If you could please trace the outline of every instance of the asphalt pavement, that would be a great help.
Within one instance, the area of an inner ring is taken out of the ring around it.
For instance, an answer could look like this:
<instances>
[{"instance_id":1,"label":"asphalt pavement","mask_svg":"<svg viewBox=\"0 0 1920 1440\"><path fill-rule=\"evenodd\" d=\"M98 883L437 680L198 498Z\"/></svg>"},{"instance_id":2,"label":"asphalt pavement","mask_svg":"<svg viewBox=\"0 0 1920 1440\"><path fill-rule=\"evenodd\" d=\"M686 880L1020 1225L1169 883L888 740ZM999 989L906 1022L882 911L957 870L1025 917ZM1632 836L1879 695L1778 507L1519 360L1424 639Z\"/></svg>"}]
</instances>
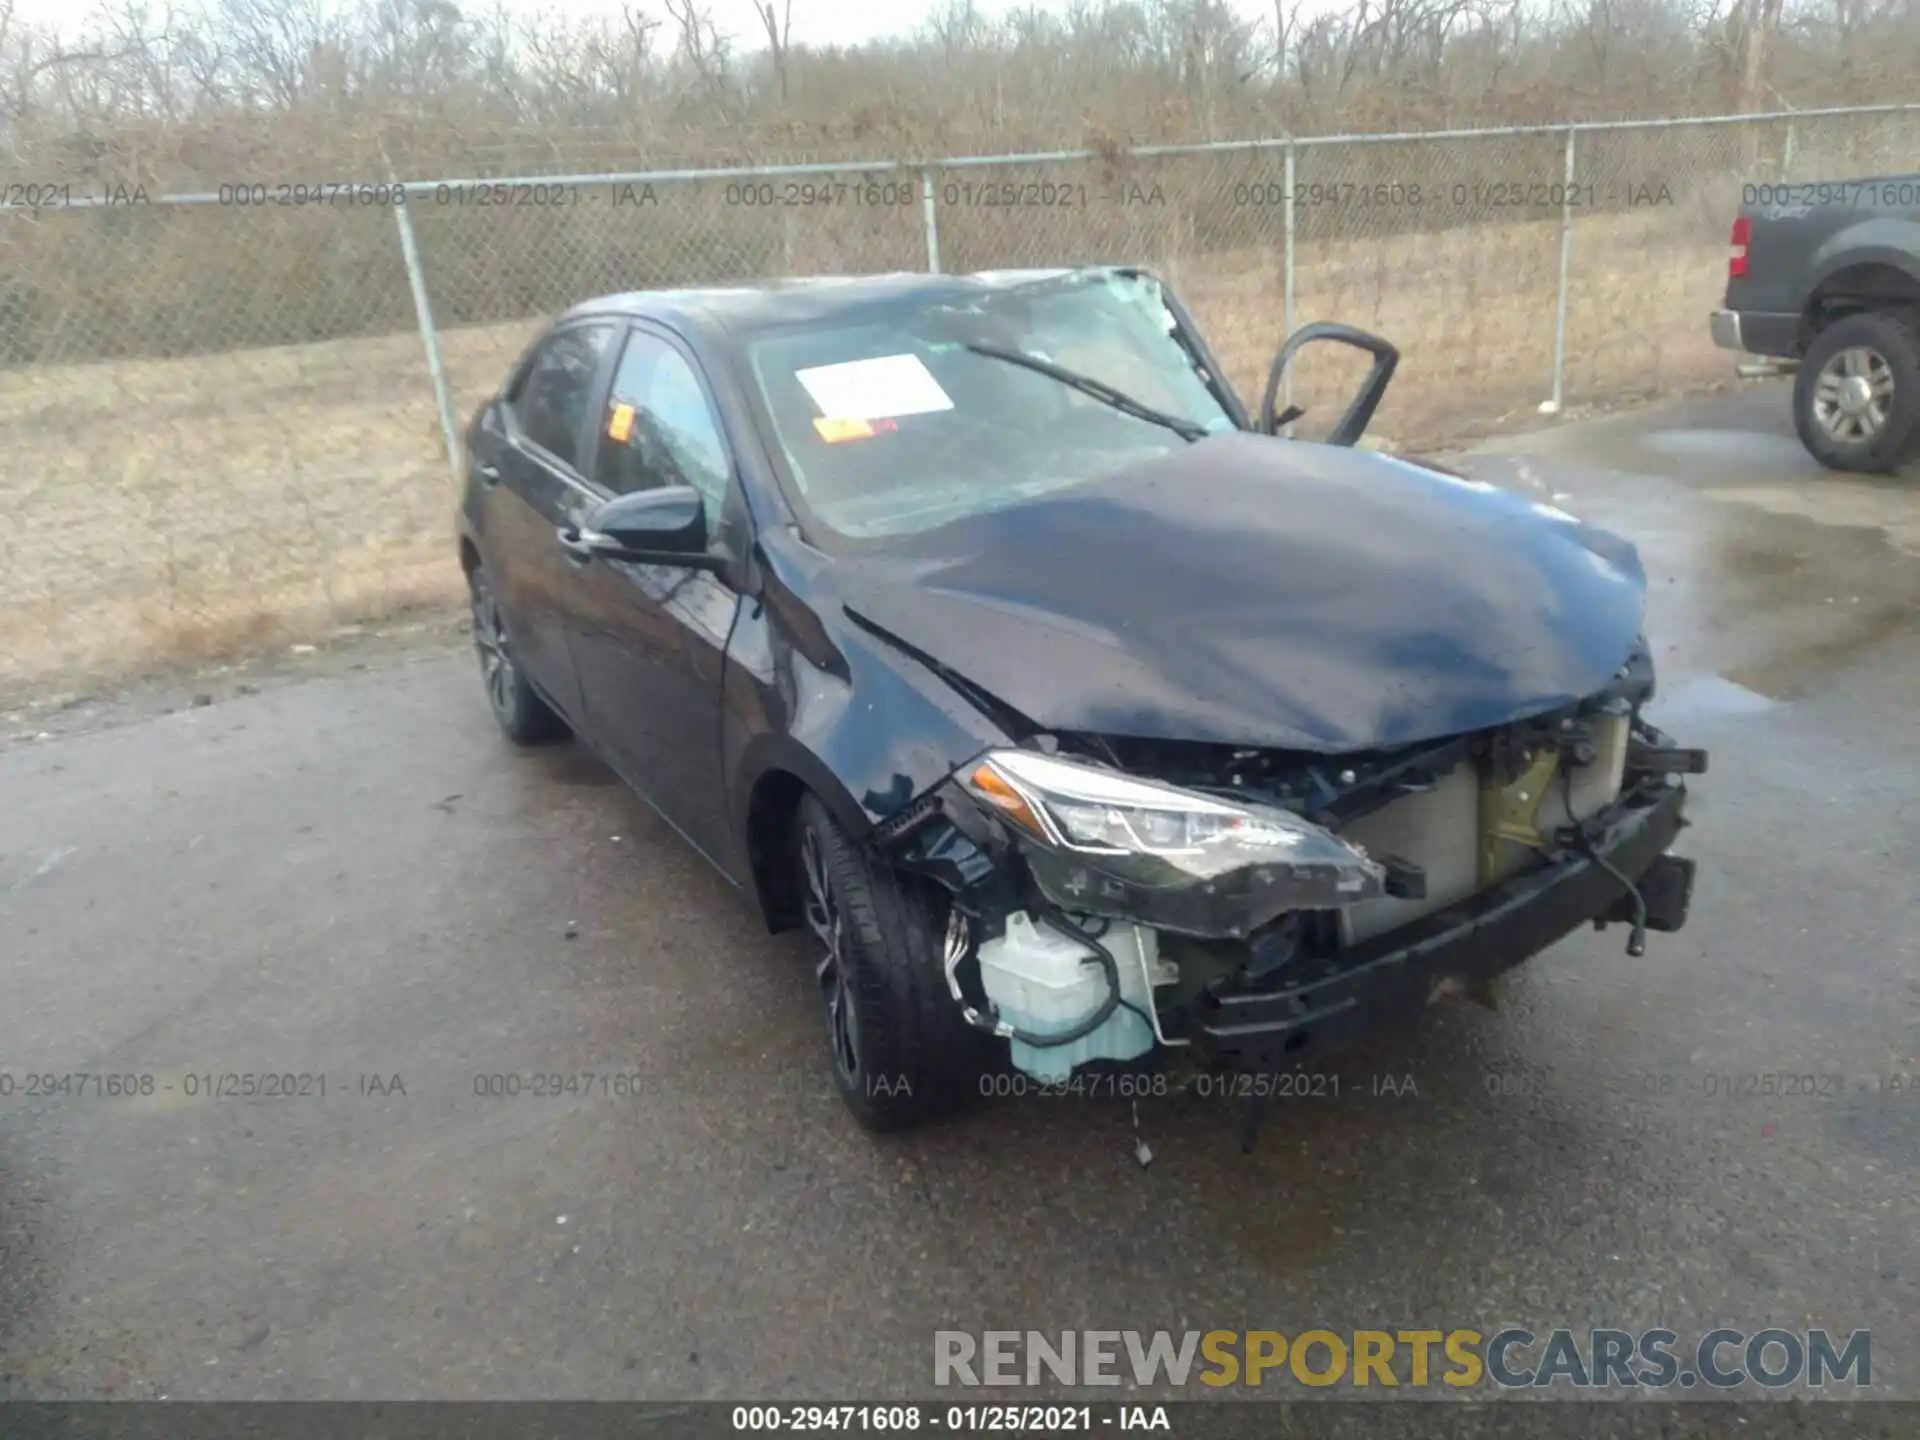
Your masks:
<instances>
[{"instance_id":1,"label":"asphalt pavement","mask_svg":"<svg viewBox=\"0 0 1920 1440\"><path fill-rule=\"evenodd\" d=\"M577 746L515 753L494 732L470 655L453 635L186 705L62 729L23 720L0 746L0 1396L155 1398L830 1398L930 1393L935 1330L1376 1327L1871 1328L1876 1393L1920 1398L1920 725L1920 484L1825 474L1793 442L1779 385L1504 440L1465 458L1470 472L1620 529L1643 548L1663 687L1656 720L1712 755L1682 847L1702 864L1691 926L1629 958L1621 929L1576 935L1514 975L1497 1010L1445 1003L1420 1028L1327 1063L1339 1090L1277 1106L1250 1156L1221 1102L1087 1097L988 1101L950 1124L887 1140L858 1131L833 1093L804 940L766 935L744 901ZM1796 1094L1761 1077L1841 1077Z\"/></svg>"}]
</instances>

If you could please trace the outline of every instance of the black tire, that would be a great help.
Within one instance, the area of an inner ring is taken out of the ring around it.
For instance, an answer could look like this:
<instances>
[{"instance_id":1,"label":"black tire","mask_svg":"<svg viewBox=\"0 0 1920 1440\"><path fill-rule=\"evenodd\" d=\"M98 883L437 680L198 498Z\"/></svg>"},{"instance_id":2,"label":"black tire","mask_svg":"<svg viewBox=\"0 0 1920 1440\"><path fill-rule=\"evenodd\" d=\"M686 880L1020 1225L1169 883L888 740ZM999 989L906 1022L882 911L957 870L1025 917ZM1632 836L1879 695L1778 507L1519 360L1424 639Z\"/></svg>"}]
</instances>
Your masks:
<instances>
[{"instance_id":1,"label":"black tire","mask_svg":"<svg viewBox=\"0 0 1920 1440\"><path fill-rule=\"evenodd\" d=\"M565 722L531 686L514 655L507 622L484 566L477 565L468 574L472 613L472 634L490 710L503 733L515 744L529 746L565 738L570 732Z\"/></svg>"},{"instance_id":2,"label":"black tire","mask_svg":"<svg viewBox=\"0 0 1920 1440\"><path fill-rule=\"evenodd\" d=\"M1795 380L1793 403L1796 432L1809 453L1828 469L1860 473L1890 473L1920 453L1920 345L1909 323L1888 313L1864 312L1843 317L1818 333L1808 347Z\"/></svg>"},{"instance_id":3,"label":"black tire","mask_svg":"<svg viewBox=\"0 0 1920 1440\"><path fill-rule=\"evenodd\" d=\"M980 1078L991 1063L995 1041L966 1022L947 988L943 967L945 908L933 892L881 866L852 844L816 796L802 798L796 830L796 859L804 921L827 952L816 964L834 1078L846 1105L862 1125L875 1133L906 1129L959 1108L980 1092Z\"/></svg>"}]
</instances>

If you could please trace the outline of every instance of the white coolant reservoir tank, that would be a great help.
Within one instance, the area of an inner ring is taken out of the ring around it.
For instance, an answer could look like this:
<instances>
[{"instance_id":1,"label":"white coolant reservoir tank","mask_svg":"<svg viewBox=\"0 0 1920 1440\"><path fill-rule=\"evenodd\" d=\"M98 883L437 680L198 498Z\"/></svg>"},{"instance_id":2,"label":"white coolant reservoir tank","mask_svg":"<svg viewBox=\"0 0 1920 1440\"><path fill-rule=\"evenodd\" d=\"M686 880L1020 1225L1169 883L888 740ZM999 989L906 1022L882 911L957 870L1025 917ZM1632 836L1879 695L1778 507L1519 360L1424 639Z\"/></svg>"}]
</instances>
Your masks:
<instances>
[{"instance_id":1,"label":"white coolant reservoir tank","mask_svg":"<svg viewBox=\"0 0 1920 1440\"><path fill-rule=\"evenodd\" d=\"M1000 1019L1031 1035L1052 1036L1069 1032L1095 1014L1110 993L1104 968L1088 942L1021 911L1009 915L1002 935L980 945L978 955L983 988ZM1139 1008L1140 1013L1118 1006L1098 1028L1070 1044L1041 1047L1015 1039L1010 1041L1012 1063L1023 1072L1050 1083L1066 1079L1076 1066L1093 1059L1130 1060L1146 1054L1156 1042L1146 1015L1152 1013L1153 997L1147 973L1160 974L1154 931L1116 921L1097 937L1117 962L1121 997ZM1088 929L1098 932L1097 920Z\"/></svg>"}]
</instances>

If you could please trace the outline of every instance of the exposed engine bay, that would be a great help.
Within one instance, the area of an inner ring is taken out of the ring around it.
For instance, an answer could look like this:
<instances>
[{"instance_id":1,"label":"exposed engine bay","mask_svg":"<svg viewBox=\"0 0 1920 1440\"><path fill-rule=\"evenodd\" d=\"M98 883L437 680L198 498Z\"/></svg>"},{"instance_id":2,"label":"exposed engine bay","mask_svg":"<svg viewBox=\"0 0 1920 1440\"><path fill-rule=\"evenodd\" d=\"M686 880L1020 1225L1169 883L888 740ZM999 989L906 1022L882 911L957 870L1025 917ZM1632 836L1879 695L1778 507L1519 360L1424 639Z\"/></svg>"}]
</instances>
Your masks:
<instances>
[{"instance_id":1,"label":"exposed engine bay","mask_svg":"<svg viewBox=\"0 0 1920 1440\"><path fill-rule=\"evenodd\" d=\"M1077 733L1032 733L1018 749L987 754L886 827L879 839L900 868L934 878L952 894L944 955L950 993L973 1025L1006 1039L1015 1068L1051 1083L1092 1062L1135 1062L1159 1048L1188 1051L1196 1066L1296 1063L1352 1034L1374 991L1422 992L1422 1003L1483 963L1453 964L1442 949L1474 950L1458 931L1467 911L1514 894L1534 913L1556 869L1599 875L1600 900L1562 902L1558 935L1583 922L1630 924L1629 952L1641 954L1647 929L1677 929L1684 920L1693 867L1658 845L1626 870L1605 853L1658 814L1679 828L1680 776L1705 770L1705 754L1680 748L1639 714L1654 685L1644 646L1604 689L1574 704L1495 728L1399 749L1338 756ZM1493 956L1499 970L1532 952Z\"/></svg>"}]
</instances>

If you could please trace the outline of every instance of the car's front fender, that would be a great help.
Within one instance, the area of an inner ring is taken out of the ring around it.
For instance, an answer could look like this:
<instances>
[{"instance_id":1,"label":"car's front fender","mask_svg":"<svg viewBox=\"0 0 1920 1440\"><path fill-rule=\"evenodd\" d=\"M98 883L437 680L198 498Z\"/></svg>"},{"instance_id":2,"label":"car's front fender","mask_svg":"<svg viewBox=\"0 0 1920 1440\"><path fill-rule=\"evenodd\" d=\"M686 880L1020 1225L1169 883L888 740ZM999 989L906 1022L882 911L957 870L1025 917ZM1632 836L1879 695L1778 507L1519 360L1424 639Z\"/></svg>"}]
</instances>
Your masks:
<instances>
[{"instance_id":1,"label":"car's front fender","mask_svg":"<svg viewBox=\"0 0 1920 1440\"><path fill-rule=\"evenodd\" d=\"M1005 729L928 665L847 616L836 599L807 602L768 567L759 601L744 606L729 643L723 715L723 740L730 811L764 906L768 898L764 868L769 827L783 823L801 789L814 793L855 840L900 813L984 749L1012 743Z\"/></svg>"}]
</instances>

